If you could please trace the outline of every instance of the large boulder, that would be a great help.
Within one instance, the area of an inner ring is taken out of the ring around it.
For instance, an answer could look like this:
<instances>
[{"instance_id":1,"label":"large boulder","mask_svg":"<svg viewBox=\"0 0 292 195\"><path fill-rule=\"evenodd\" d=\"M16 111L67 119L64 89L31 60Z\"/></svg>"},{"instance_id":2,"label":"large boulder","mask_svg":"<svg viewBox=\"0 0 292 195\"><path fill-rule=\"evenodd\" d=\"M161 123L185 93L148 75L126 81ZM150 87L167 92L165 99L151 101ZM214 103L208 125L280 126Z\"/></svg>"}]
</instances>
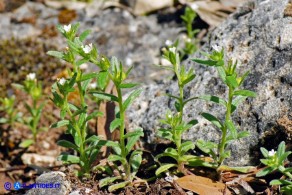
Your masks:
<instances>
[{"instance_id":1,"label":"large boulder","mask_svg":"<svg viewBox=\"0 0 292 195\"><path fill-rule=\"evenodd\" d=\"M292 106L292 21L291 3L290 5L287 0L268 0L264 1L258 0L254 0L244 4L224 22L210 34L207 42L201 50L210 51L213 44L217 44L224 47L226 57L239 61L239 71L242 75L245 71L250 70L250 74L244 83L243 88L255 91L259 95L255 98L248 98L237 110L233 116L234 121L240 130L247 130L251 133L249 137L237 141L230 145L232 157L225 162L233 166L238 166L254 164L258 163L259 153L259 146L265 146L269 149L273 148L282 140L286 139L285 135L292 130L287 124L291 124ZM175 79L173 80L165 80L158 83L144 86L144 92L135 103L128 112L130 127L142 126L146 133L146 141L149 143L155 143L155 133L161 126L158 120L164 117L167 108L174 110L174 101L163 95L165 92L178 95L178 88ZM185 118L187 121L191 119L198 119L200 123L184 134L184 139L196 141L199 138L206 140L217 141L220 139L220 132L200 116L200 112L208 112L214 114L220 119L224 119L225 109L217 105L199 100L195 100L188 104L185 109ZM187 62L196 70L197 78L185 90L186 95L189 97L205 94L212 94L226 98L226 88L219 78L215 69L204 67L192 62ZM202 57L198 52L192 57Z\"/></svg>"}]
</instances>

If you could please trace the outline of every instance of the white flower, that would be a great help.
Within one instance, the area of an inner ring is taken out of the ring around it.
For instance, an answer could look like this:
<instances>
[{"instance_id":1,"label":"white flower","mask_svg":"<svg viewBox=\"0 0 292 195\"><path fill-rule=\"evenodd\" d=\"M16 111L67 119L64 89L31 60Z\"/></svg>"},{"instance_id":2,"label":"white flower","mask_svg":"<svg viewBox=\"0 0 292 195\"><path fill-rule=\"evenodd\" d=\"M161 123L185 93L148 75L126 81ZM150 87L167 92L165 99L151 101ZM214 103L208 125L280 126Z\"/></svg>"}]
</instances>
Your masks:
<instances>
[{"instance_id":1,"label":"white flower","mask_svg":"<svg viewBox=\"0 0 292 195\"><path fill-rule=\"evenodd\" d=\"M88 68L88 64L84 63L79 66L81 68L79 69L83 69L84 70Z\"/></svg>"},{"instance_id":2,"label":"white flower","mask_svg":"<svg viewBox=\"0 0 292 195\"><path fill-rule=\"evenodd\" d=\"M63 27L65 31L65 32L69 32L71 29L71 24L67 25L63 25L65 26Z\"/></svg>"},{"instance_id":3,"label":"white flower","mask_svg":"<svg viewBox=\"0 0 292 195\"><path fill-rule=\"evenodd\" d=\"M97 86L97 84L95 83L90 83L88 86L89 89L95 89Z\"/></svg>"},{"instance_id":4,"label":"white flower","mask_svg":"<svg viewBox=\"0 0 292 195\"><path fill-rule=\"evenodd\" d=\"M58 80L58 82L60 85L64 85L66 81L66 79L62 77L62 78Z\"/></svg>"},{"instance_id":5,"label":"white flower","mask_svg":"<svg viewBox=\"0 0 292 195\"><path fill-rule=\"evenodd\" d=\"M190 7L195 11L199 9L199 7L196 3L192 3Z\"/></svg>"},{"instance_id":6,"label":"white flower","mask_svg":"<svg viewBox=\"0 0 292 195\"><path fill-rule=\"evenodd\" d=\"M272 157L276 154L276 150L275 152L273 148L272 150L268 152L268 156Z\"/></svg>"},{"instance_id":7,"label":"white flower","mask_svg":"<svg viewBox=\"0 0 292 195\"><path fill-rule=\"evenodd\" d=\"M36 74L34 73L29 73L26 77L27 80L35 80L36 78Z\"/></svg>"},{"instance_id":8,"label":"white flower","mask_svg":"<svg viewBox=\"0 0 292 195\"><path fill-rule=\"evenodd\" d=\"M171 47L173 48L169 48L169 51L173 53L177 52L176 51L176 47Z\"/></svg>"},{"instance_id":9,"label":"white flower","mask_svg":"<svg viewBox=\"0 0 292 195\"><path fill-rule=\"evenodd\" d=\"M129 57L126 57L125 62L125 63L127 66L131 66L133 64L133 60Z\"/></svg>"},{"instance_id":10,"label":"white flower","mask_svg":"<svg viewBox=\"0 0 292 195\"><path fill-rule=\"evenodd\" d=\"M103 61L105 61L105 58L103 57L100 59Z\"/></svg>"},{"instance_id":11,"label":"white flower","mask_svg":"<svg viewBox=\"0 0 292 195\"><path fill-rule=\"evenodd\" d=\"M90 44L83 46L82 47L82 48L84 52L84 53L89 54L93 48L93 46L91 42Z\"/></svg>"},{"instance_id":12,"label":"white flower","mask_svg":"<svg viewBox=\"0 0 292 195\"><path fill-rule=\"evenodd\" d=\"M174 43L170 40L166 40L165 43L166 46L170 46Z\"/></svg>"},{"instance_id":13,"label":"white flower","mask_svg":"<svg viewBox=\"0 0 292 195\"><path fill-rule=\"evenodd\" d=\"M222 48L223 47L216 45L218 44L214 44L213 46L212 44L212 47L215 51L220 52L221 52Z\"/></svg>"}]
</instances>

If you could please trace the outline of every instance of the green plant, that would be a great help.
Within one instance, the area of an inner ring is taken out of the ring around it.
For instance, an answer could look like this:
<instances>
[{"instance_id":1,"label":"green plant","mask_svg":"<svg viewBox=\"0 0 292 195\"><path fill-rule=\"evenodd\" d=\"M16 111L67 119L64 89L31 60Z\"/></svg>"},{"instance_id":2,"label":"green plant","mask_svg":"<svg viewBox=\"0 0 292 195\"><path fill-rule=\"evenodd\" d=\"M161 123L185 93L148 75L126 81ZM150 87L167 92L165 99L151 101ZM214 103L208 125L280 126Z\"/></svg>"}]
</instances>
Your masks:
<instances>
[{"instance_id":1,"label":"green plant","mask_svg":"<svg viewBox=\"0 0 292 195\"><path fill-rule=\"evenodd\" d=\"M126 71L123 70L123 66L121 62L119 62L117 58L113 57L110 63L111 66L108 72L111 80L114 84L117 90L117 96L109 94L102 92L92 92L93 96L105 100L114 101L118 103L118 108L116 111L116 118L111 122L110 127L110 131L112 132L118 128L120 137L119 143L111 142L110 145L113 149L115 153L110 155L107 160L111 162L120 162L122 166L114 168L119 172L119 175L114 177L107 177L99 181L99 186L102 187L110 185L108 189L110 192L123 187L130 185L133 181L142 161L142 150L136 150L132 151L133 147L143 134L143 130L139 128L131 132L125 133L125 113L127 109L131 104L135 98L139 96L141 92L141 89L137 89L130 93L130 94L124 101L122 94L122 89L127 88L132 88L138 85L135 83L129 83L125 82L132 68ZM109 61L106 57L102 57L104 62L109 63ZM122 181L115 184L111 184L117 180Z\"/></svg>"},{"instance_id":2,"label":"green plant","mask_svg":"<svg viewBox=\"0 0 292 195\"><path fill-rule=\"evenodd\" d=\"M20 120L19 119L22 117L22 113L16 111L18 110L15 107L15 103L16 99L14 95L11 95L13 96L2 98L0 98L0 104L1 102L0 110L5 112L6 113L6 117L4 117L0 118L0 123L4 123L9 124L10 127L12 127L15 122Z\"/></svg>"},{"instance_id":3,"label":"green plant","mask_svg":"<svg viewBox=\"0 0 292 195\"><path fill-rule=\"evenodd\" d=\"M88 87L93 79L99 78L101 85L105 86L107 82L107 75L102 74L107 71L108 65L100 61L96 47L91 44L86 45L82 43L91 31L83 31L78 37L77 34L79 23L72 25L58 26L58 29L67 40L68 46L67 50L63 52L55 51L49 51L48 54L64 60L72 64L72 68L68 72L69 78L60 78L52 87L52 91L53 97L51 98L55 105L60 108L60 114L61 120L51 126L51 127L55 128L64 126L68 127L66 132L72 135L74 139L74 143L64 140L58 141L58 145L75 150L78 155L63 154L59 156L59 159L66 163L76 163L80 165L81 169L78 174L80 176L84 176L89 177L92 166L98 155L101 147L107 144L108 142L95 135L89 136L87 132L88 121L102 115L102 113L98 111L94 111L88 114L88 104L85 97L88 95ZM99 72L83 73L80 67L82 64L90 62L98 66L102 70ZM79 100L71 101L69 98L71 94L77 94Z\"/></svg>"},{"instance_id":4,"label":"green plant","mask_svg":"<svg viewBox=\"0 0 292 195\"><path fill-rule=\"evenodd\" d=\"M60 112L61 120L51 126L56 127L67 126L67 132L71 134L74 138L74 143L64 140L58 142L59 145L73 149L78 152L79 156L75 156L66 154L59 156L62 161L72 163L77 163L81 166L80 176L84 175L89 176L90 171L99 151L102 146L108 146L112 147L115 153L110 155L107 160L112 162L119 161L122 165L121 169L115 166L116 170L120 172L120 175L116 177L109 177L105 178L100 181L100 187L109 185L109 191L124 187L132 182L141 163L142 159L142 151L139 150L131 151L134 145L143 134L142 129L138 129L132 132L125 133L125 111L137 96L141 93L140 89L136 90L130 94L126 100L123 100L122 93L122 89L135 87L137 84L124 82L132 68L125 72L121 63L114 57L110 61L104 56L100 57L95 47L91 44L85 45L82 43L90 31L85 31L78 36L77 35L79 24L72 25L58 26L59 30L67 40L68 44L68 48L66 52L50 51L47 53L64 60L72 64L73 68L69 72L70 77L66 79L62 78L56 83L52 87L53 96L52 100L61 110ZM98 110L90 114L87 114L88 107L85 96L89 93L99 100L114 101L118 102L118 108L116 111L116 117L112 122L110 126L110 131L112 132L119 127L120 143L108 140L101 140L101 138L95 135L87 138L87 121L102 114ZM81 71L80 66L88 61L100 67L100 72L93 72L85 74ZM110 80L113 82L117 90L117 96L105 93L104 90ZM77 94L79 95L80 105L75 105L67 100L70 93L76 93L75 84L77 89ZM90 83L93 79L97 79L98 90L88 90ZM111 185L110 184L117 180L123 180L123 182Z\"/></svg>"},{"instance_id":5,"label":"green plant","mask_svg":"<svg viewBox=\"0 0 292 195\"><path fill-rule=\"evenodd\" d=\"M222 105L226 109L224 121L220 121L218 118L211 114L207 113L200 114L214 125L221 130L222 135L219 144L212 142L207 142L202 140L198 140L196 145L204 152L210 155L214 160L214 166L218 168L220 167L225 159L230 157L230 150L228 150L228 144L238 139L246 137L250 134L246 131L237 132L238 131L233 122L231 116L234 112L240 103L248 97L256 97L256 95L253 91L239 89L243 83L249 72L244 73L243 76L239 76L237 72L236 73L237 62L232 62L232 60L228 60L227 64L225 64L224 59L224 49L214 45L212 54L205 53L201 52L208 58L207 60L201 59L192 59L196 62L208 66L214 66L217 70L221 79L228 89L228 96L226 100L217 96L211 95L207 95L199 97L201 99Z\"/></svg>"},{"instance_id":6,"label":"green plant","mask_svg":"<svg viewBox=\"0 0 292 195\"><path fill-rule=\"evenodd\" d=\"M280 172L287 177L289 178L287 179L275 179L270 182L270 185L278 185L282 186L281 191L287 194L291 194L292 192L292 168L285 168L285 162L288 156L292 153L291 151L285 152L285 143L283 140L279 145L277 151L272 150L270 151L262 147L260 149L265 159L260 160L263 164L267 166L267 167L263 169L256 174L257 177L261 177L271 173L275 171L279 171Z\"/></svg>"},{"instance_id":7,"label":"green plant","mask_svg":"<svg viewBox=\"0 0 292 195\"><path fill-rule=\"evenodd\" d=\"M163 153L156 156L156 159L167 156L172 158L176 160L176 164L172 163L167 163L160 166L156 171L156 175L159 175L160 173L168 171L170 168L177 167L177 171L184 173L184 165L187 164L191 160L193 161L196 157L192 155L185 154L190 150L195 148L195 144L191 141L182 142L182 134L196 124L197 124L197 120L192 120L186 123L183 119L185 105L192 100L196 99L196 97L185 99L184 94L184 87L193 80L196 76L193 69L191 67L188 71L185 66L180 64L180 57L174 46L168 50L164 50L164 58L169 61L172 65L172 67L166 66L160 66L166 69L173 71L176 75L179 89L179 97L171 94L166 94L170 97L176 99L175 103L176 113L172 114L169 110L166 114L165 119L161 120L161 123L170 127L166 129L158 129L158 136L169 140L175 144L176 148L167 148Z\"/></svg>"},{"instance_id":8,"label":"green plant","mask_svg":"<svg viewBox=\"0 0 292 195\"><path fill-rule=\"evenodd\" d=\"M184 35L183 40L183 47L181 48L179 47L180 43L180 41L178 38L173 44L171 40L166 40L165 45L169 48L173 47L177 48L181 60L185 59L187 56L192 54L196 51L197 51L197 42L196 36L199 31L198 29L193 29L193 23L195 19L197 16L194 10L189 7L186 7L185 10L184 15L181 16L185 26L186 35Z\"/></svg>"},{"instance_id":9,"label":"green plant","mask_svg":"<svg viewBox=\"0 0 292 195\"><path fill-rule=\"evenodd\" d=\"M20 145L22 147L27 147L31 145L32 144L37 142L37 135L41 130L45 130L45 128L39 126L39 122L41 117L43 108L44 108L45 102L40 103L43 95L42 90L42 86L41 82L37 80L36 75L35 73L29 73L26 77L25 81L24 81L23 85L14 83L13 86L23 91L31 98L32 102L33 103L25 103L25 106L30 116L28 117L22 117L21 122L27 126L31 131L33 135L33 139L28 139L23 141Z\"/></svg>"}]
</instances>

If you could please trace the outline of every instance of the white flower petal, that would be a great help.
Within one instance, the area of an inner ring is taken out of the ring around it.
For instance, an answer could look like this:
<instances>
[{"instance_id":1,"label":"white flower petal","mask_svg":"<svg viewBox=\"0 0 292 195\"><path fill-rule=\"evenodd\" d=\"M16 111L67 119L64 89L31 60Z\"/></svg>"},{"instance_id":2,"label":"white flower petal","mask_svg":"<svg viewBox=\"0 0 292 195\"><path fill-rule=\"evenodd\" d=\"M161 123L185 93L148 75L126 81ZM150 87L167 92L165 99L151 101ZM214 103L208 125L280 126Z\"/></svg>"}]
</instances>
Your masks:
<instances>
[{"instance_id":1,"label":"white flower petal","mask_svg":"<svg viewBox=\"0 0 292 195\"><path fill-rule=\"evenodd\" d=\"M174 43L172 41L168 40L166 40L165 43L166 46L170 46Z\"/></svg>"},{"instance_id":2,"label":"white flower petal","mask_svg":"<svg viewBox=\"0 0 292 195\"><path fill-rule=\"evenodd\" d=\"M65 32L69 32L71 29L71 24L67 25L63 25L65 26L63 27L65 31Z\"/></svg>"},{"instance_id":3,"label":"white flower petal","mask_svg":"<svg viewBox=\"0 0 292 195\"><path fill-rule=\"evenodd\" d=\"M216 45L218 44L214 44L213 46L212 44L212 47L215 51L220 52L221 52L222 48L223 47Z\"/></svg>"},{"instance_id":4,"label":"white flower petal","mask_svg":"<svg viewBox=\"0 0 292 195\"><path fill-rule=\"evenodd\" d=\"M58 80L58 82L60 85L64 85L66 81L66 79L62 77L62 78Z\"/></svg>"},{"instance_id":5,"label":"white flower petal","mask_svg":"<svg viewBox=\"0 0 292 195\"><path fill-rule=\"evenodd\" d=\"M90 44L83 46L82 47L82 48L84 52L84 53L89 54L93 48L93 46L91 42Z\"/></svg>"},{"instance_id":6,"label":"white flower petal","mask_svg":"<svg viewBox=\"0 0 292 195\"><path fill-rule=\"evenodd\" d=\"M276 154L276 150L275 152L273 148L272 150L268 152L268 156L272 157L273 156Z\"/></svg>"},{"instance_id":7,"label":"white flower petal","mask_svg":"<svg viewBox=\"0 0 292 195\"><path fill-rule=\"evenodd\" d=\"M26 77L27 80L35 80L36 76L36 73L29 73Z\"/></svg>"}]
</instances>

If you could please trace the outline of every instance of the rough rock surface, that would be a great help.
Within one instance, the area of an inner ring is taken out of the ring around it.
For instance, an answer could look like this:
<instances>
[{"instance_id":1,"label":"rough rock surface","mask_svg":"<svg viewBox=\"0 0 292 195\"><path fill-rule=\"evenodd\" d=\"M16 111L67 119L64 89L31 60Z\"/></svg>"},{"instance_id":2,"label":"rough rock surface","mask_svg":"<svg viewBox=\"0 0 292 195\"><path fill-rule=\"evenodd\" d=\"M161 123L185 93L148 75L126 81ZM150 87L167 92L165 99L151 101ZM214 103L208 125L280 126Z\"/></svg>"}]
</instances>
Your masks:
<instances>
[{"instance_id":1,"label":"rough rock surface","mask_svg":"<svg viewBox=\"0 0 292 195\"><path fill-rule=\"evenodd\" d=\"M217 44L225 48L225 52L227 57L239 60L240 64L239 70L243 74L246 70L250 70L250 74L244 84L243 88L255 91L258 95L256 98L248 99L239 107L233 117L236 124L240 130L248 130L250 133L250 137L237 141L230 146L232 153L232 157L226 162L230 165L237 166L254 164L258 163L258 149L259 145L263 145L270 149L278 144L285 137L281 137L283 129L279 125L278 120L286 116L292 115L292 17L291 13L287 12L288 0L268 0L266 1L254 0L248 2L242 6L223 23L211 33L209 41L202 49L209 52L212 45ZM166 92L174 94L178 93L176 82L172 80L168 80L157 84L151 84L144 87L144 92L128 112L128 117L132 127L141 126L146 131L148 144L155 142L155 132L160 127L158 119L163 117L167 107L174 110L174 101L162 95ZM223 119L225 110L221 107L213 104L197 100L188 104L185 109L185 120L195 119L199 119L199 124L185 134L184 138L196 141L199 137L206 140L218 141L220 137L220 132L212 127L212 125L198 115L201 112L208 112L216 115L219 119ZM194 82L189 85L185 92L190 97L205 94L212 94L226 98L226 89L216 73L215 69L203 67L191 62L191 66L195 67L197 76ZM194 57L201 57L198 52Z\"/></svg>"},{"instance_id":2,"label":"rough rock surface","mask_svg":"<svg viewBox=\"0 0 292 195\"><path fill-rule=\"evenodd\" d=\"M66 175L62 172L51 172L43 174L36 179L36 184L50 184L50 183L54 184L54 187L50 188L40 187L42 188L34 188L28 191L27 191L26 195L46 195L50 194L59 195L64 195L69 194L70 190L71 192L71 187L70 182L65 179L66 177ZM59 184L60 187L56 187L55 184Z\"/></svg>"},{"instance_id":3,"label":"rough rock surface","mask_svg":"<svg viewBox=\"0 0 292 195\"><path fill-rule=\"evenodd\" d=\"M0 13L0 40L15 38L21 39L29 37L40 37L44 40L48 40L62 50L66 46L64 38L57 32L55 26L63 22L63 24L80 22L80 30L85 30L90 29L92 32L87 41L96 44L100 53L109 56L115 56L122 60L128 66L134 65L136 67L133 70L134 79L149 82L160 76L153 65L159 63L160 49L164 44L167 39L175 40L182 29L175 20L179 18L179 14L174 10L167 13L169 15L154 15L134 17L128 11L117 8L112 9L100 10L94 10L88 9L99 2L97 1L83 9L73 10L67 12L51 8L43 4L29 1L11 12Z\"/></svg>"}]
</instances>

